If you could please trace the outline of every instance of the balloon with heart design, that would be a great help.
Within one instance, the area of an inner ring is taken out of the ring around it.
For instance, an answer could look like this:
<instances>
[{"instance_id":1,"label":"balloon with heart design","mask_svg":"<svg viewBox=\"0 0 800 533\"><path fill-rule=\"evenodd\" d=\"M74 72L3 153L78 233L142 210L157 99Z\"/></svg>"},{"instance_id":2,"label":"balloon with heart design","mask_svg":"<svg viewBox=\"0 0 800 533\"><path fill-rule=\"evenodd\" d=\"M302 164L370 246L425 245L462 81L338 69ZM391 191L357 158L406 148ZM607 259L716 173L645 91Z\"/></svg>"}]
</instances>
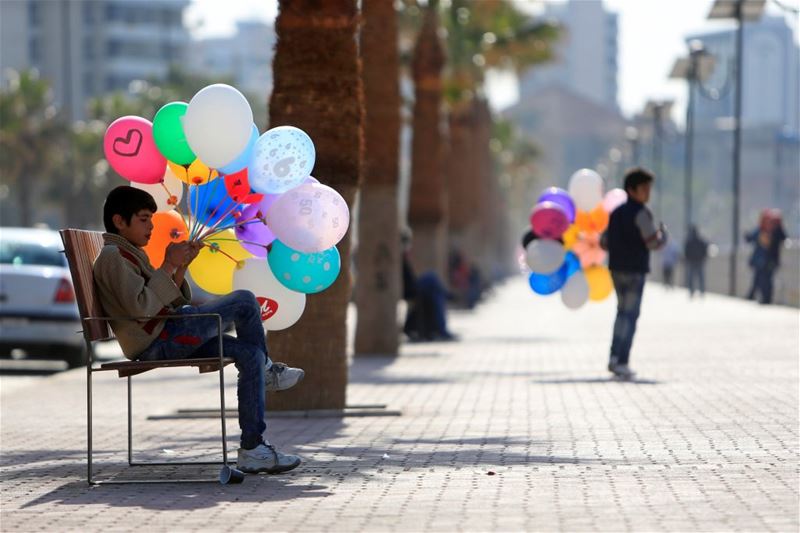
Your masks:
<instances>
[{"instance_id":1,"label":"balloon with heart design","mask_svg":"<svg viewBox=\"0 0 800 533\"><path fill-rule=\"evenodd\" d=\"M243 266L235 271L233 277L233 290L248 290L254 294L261 307L261 316L265 329L271 331L286 329L298 321L304 310L306 303L306 295L289 289L282 285L272 272L268 263L265 259L250 259L245 261Z\"/></svg>"},{"instance_id":2,"label":"balloon with heart design","mask_svg":"<svg viewBox=\"0 0 800 533\"><path fill-rule=\"evenodd\" d=\"M112 168L124 178L132 182L147 184L159 183L162 179L167 161L158 149L154 140L152 123L144 118L136 116L124 116L114 121L106 130L103 143L105 156Z\"/></svg>"}]
</instances>

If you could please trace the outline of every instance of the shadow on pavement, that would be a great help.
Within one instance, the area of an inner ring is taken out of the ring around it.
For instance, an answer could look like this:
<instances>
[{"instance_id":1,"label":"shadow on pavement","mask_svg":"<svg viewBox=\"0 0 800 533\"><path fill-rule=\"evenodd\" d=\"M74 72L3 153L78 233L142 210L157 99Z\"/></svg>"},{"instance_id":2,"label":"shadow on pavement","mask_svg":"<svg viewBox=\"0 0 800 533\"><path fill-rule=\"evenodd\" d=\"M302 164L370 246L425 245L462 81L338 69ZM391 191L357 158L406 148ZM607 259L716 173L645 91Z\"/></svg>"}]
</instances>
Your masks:
<instances>
[{"instance_id":1,"label":"shadow on pavement","mask_svg":"<svg viewBox=\"0 0 800 533\"><path fill-rule=\"evenodd\" d=\"M384 372L398 360L393 357L375 356L358 358L350 368L349 383L365 383L375 385L398 384L432 384L453 382L452 380L419 376L420 375L389 375Z\"/></svg>"},{"instance_id":2,"label":"shadow on pavement","mask_svg":"<svg viewBox=\"0 0 800 533\"><path fill-rule=\"evenodd\" d=\"M532 383L545 384L576 384L585 383L589 384L594 383L615 383L622 384L651 385L656 385L664 383L656 380L641 379L637 378L628 380L623 380L612 377L593 377L591 378L568 378L558 379L536 380L532 380Z\"/></svg>"}]
</instances>

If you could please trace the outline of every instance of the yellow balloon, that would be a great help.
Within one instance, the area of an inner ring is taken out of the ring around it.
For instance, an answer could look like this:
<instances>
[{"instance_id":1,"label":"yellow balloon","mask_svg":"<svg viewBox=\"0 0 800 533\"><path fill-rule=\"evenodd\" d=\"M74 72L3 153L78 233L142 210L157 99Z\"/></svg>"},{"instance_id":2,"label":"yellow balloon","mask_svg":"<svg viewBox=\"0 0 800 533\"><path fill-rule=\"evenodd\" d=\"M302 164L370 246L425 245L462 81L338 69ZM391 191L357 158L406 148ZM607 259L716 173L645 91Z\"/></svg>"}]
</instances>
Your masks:
<instances>
[{"instance_id":1,"label":"yellow balloon","mask_svg":"<svg viewBox=\"0 0 800 533\"><path fill-rule=\"evenodd\" d=\"M584 274L589 287L589 299L593 301L601 301L607 298L611 293L613 289L613 282L608 268L604 266L593 266L584 270Z\"/></svg>"},{"instance_id":2,"label":"yellow balloon","mask_svg":"<svg viewBox=\"0 0 800 533\"><path fill-rule=\"evenodd\" d=\"M578 238L579 230L576 224L572 223L561 237L564 243L564 248L568 250L572 249L574 245Z\"/></svg>"},{"instance_id":3,"label":"yellow balloon","mask_svg":"<svg viewBox=\"0 0 800 533\"><path fill-rule=\"evenodd\" d=\"M229 294L233 289L233 275L237 268L241 268L245 260L254 256L244 249L238 241L233 230L227 230L221 233L204 240L205 245L195 259L190 265L188 270L192 278L201 289L213 294Z\"/></svg>"},{"instance_id":4,"label":"yellow balloon","mask_svg":"<svg viewBox=\"0 0 800 533\"><path fill-rule=\"evenodd\" d=\"M202 185L218 177L218 171L212 170L201 161L196 159L188 166L178 164L168 161L168 165L173 174L182 181L190 185Z\"/></svg>"}]
</instances>

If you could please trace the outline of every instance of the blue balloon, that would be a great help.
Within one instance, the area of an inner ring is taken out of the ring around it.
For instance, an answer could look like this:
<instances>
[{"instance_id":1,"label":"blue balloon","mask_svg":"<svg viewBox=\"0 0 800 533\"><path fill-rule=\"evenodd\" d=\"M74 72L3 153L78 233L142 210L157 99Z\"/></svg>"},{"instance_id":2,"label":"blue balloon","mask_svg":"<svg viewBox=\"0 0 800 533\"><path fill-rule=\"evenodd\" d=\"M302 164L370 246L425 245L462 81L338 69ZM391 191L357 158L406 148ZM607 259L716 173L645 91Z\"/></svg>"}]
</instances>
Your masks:
<instances>
[{"instance_id":1,"label":"blue balloon","mask_svg":"<svg viewBox=\"0 0 800 533\"><path fill-rule=\"evenodd\" d=\"M335 246L321 252L313 253L302 253L290 248L278 240L274 240L267 258L272 271L281 284L291 290L308 294L316 293L326 289L336 280L341 268L340 254Z\"/></svg>"},{"instance_id":2,"label":"blue balloon","mask_svg":"<svg viewBox=\"0 0 800 533\"><path fill-rule=\"evenodd\" d=\"M235 206L239 205L228 196L222 177L209 181L205 185L189 186L190 194L190 207L192 216L196 218L203 224L207 226L212 226L222 219L222 221L218 226L229 226L237 223L232 213L228 212Z\"/></svg>"},{"instance_id":3,"label":"blue balloon","mask_svg":"<svg viewBox=\"0 0 800 533\"><path fill-rule=\"evenodd\" d=\"M546 274L531 273L529 279L529 284L534 292L541 295L549 295L554 293L561 289L569 277L581 269L580 261L574 253L568 252L565 257L564 261L559 269L552 273Z\"/></svg>"},{"instance_id":4,"label":"blue balloon","mask_svg":"<svg viewBox=\"0 0 800 533\"><path fill-rule=\"evenodd\" d=\"M566 267L566 277L569 278L575 273L581 270L581 265L580 260L577 255L572 252L567 252L565 256L565 260L562 268Z\"/></svg>"},{"instance_id":5,"label":"blue balloon","mask_svg":"<svg viewBox=\"0 0 800 533\"><path fill-rule=\"evenodd\" d=\"M224 166L217 169L220 174L226 175L235 173L248 166L252 155L253 148L259 136L258 128L253 124L250 138L246 147L242 153L232 162Z\"/></svg>"}]
</instances>

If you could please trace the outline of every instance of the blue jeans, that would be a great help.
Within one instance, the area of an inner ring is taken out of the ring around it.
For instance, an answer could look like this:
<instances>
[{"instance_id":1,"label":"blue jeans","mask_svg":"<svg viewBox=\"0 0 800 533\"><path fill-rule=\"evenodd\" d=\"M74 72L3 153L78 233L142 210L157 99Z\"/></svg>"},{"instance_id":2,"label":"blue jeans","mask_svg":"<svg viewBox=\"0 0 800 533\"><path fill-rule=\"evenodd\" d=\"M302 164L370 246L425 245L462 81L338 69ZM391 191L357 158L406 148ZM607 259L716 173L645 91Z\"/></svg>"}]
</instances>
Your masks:
<instances>
[{"instance_id":1,"label":"blue jeans","mask_svg":"<svg viewBox=\"0 0 800 533\"><path fill-rule=\"evenodd\" d=\"M610 355L612 360L616 359L617 365L627 365L629 360L630 352L636 327L636 323L639 316L645 280L645 273L613 271L611 273L618 301L616 318L614 326Z\"/></svg>"},{"instance_id":2,"label":"blue jeans","mask_svg":"<svg viewBox=\"0 0 800 533\"><path fill-rule=\"evenodd\" d=\"M237 389L239 425L242 432L241 447L251 449L262 443L265 429L265 372L272 363L268 356L265 334L261 319L260 307L251 291L238 290L210 302L199 306L186 305L176 310L174 314L213 313L221 315L223 332L234 325L237 336L223 335L223 352L225 356L233 358L239 372ZM144 361L218 356L218 334L217 319L213 317L188 318L167 320L161 335L137 358Z\"/></svg>"}]
</instances>

